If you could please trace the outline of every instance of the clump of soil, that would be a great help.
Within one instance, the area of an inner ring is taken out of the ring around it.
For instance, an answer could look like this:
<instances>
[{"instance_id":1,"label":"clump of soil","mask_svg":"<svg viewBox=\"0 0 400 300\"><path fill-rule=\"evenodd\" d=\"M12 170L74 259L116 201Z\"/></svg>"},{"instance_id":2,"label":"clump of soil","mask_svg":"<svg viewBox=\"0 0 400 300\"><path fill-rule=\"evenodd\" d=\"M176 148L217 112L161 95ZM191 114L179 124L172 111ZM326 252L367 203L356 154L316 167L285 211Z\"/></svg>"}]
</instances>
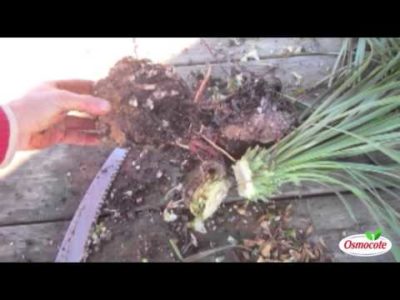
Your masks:
<instances>
[{"instance_id":1,"label":"clump of soil","mask_svg":"<svg viewBox=\"0 0 400 300\"><path fill-rule=\"evenodd\" d=\"M221 138L233 141L244 141L250 143L256 142L265 144L281 138L290 130L295 123L294 111L291 104L278 97L281 88L281 84L271 83L262 78L250 77L245 77L241 80L241 84L237 91L224 99L222 103L212 104L202 109L211 110L210 114L213 118L211 123L218 132Z\"/></svg>"},{"instance_id":2,"label":"clump of soil","mask_svg":"<svg viewBox=\"0 0 400 300\"><path fill-rule=\"evenodd\" d=\"M146 60L135 60L129 57L121 60L112 68L107 78L99 81L96 85L94 94L109 100L112 104L113 109L112 113L100 119L99 126L106 138L115 142L120 146L133 143L139 144L158 145L165 144L176 139L187 135L191 123L192 107L190 100L190 93L184 82L175 75L170 68L157 64L152 64Z\"/></svg>"},{"instance_id":3,"label":"clump of soil","mask_svg":"<svg viewBox=\"0 0 400 300\"><path fill-rule=\"evenodd\" d=\"M281 86L253 76L241 78L231 89L232 93L216 102L215 96L210 98L200 97L201 101L194 101L195 93L170 67L159 64L154 64L147 60L137 60L127 57L118 62L112 69L107 78L99 81L95 87L95 94L112 102L113 112L99 120L99 128L107 141L112 141L121 146L133 144L147 145L184 144L194 151L207 148L201 140L202 135L223 146L235 156L240 156L243 151L243 142L247 146L257 143L266 144L277 140L284 136L295 124L295 112L289 103L278 97ZM216 84L227 87L229 82L214 82L214 92Z\"/></svg>"}]
</instances>

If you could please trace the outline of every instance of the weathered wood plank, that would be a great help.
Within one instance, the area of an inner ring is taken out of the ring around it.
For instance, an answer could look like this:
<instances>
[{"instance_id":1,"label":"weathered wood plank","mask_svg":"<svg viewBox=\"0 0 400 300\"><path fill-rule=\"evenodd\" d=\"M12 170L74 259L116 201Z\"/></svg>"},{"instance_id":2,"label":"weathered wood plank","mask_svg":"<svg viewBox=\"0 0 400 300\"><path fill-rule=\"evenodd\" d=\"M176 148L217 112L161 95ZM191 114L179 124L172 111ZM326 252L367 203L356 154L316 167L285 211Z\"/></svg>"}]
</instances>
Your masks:
<instances>
[{"instance_id":1,"label":"weathered wood plank","mask_svg":"<svg viewBox=\"0 0 400 300\"><path fill-rule=\"evenodd\" d=\"M87 188L109 153L109 149L102 149L66 146L58 146L33 155L15 169L7 174L3 169L3 177L0 182L0 225L36 222L49 220L66 219L71 218Z\"/></svg>"},{"instance_id":2,"label":"weathered wood plank","mask_svg":"<svg viewBox=\"0 0 400 300\"><path fill-rule=\"evenodd\" d=\"M317 240L322 238L333 258L337 262L391 262L395 260L391 253L375 257L353 257L342 252L338 246L340 241L345 237L354 234L361 234L368 230L376 230L377 225L373 217L365 205L358 199L350 194L343 195L354 214L356 220L352 219L348 211L342 202L336 196L329 196L306 198L299 200L289 202L293 204L293 213L292 218L288 225L305 230L311 222L313 226L314 230L313 238ZM394 209L400 210L400 201L389 195L382 194L382 197L392 205ZM398 238L391 243L398 244Z\"/></svg>"},{"instance_id":3,"label":"weathered wood plank","mask_svg":"<svg viewBox=\"0 0 400 300\"><path fill-rule=\"evenodd\" d=\"M238 45L232 44L232 39L226 38L205 38L198 41L193 45L181 51L177 56L169 58L168 62L178 66L211 63L218 63L230 61L239 60L247 53L255 48L258 54L261 59L272 56L288 54L296 48L301 48L303 53L337 53L341 46L342 38L247 38ZM168 41L163 39L159 39L159 46L167 45ZM138 47L140 48L140 43Z\"/></svg>"},{"instance_id":4,"label":"weathered wood plank","mask_svg":"<svg viewBox=\"0 0 400 300\"><path fill-rule=\"evenodd\" d=\"M64 233L68 226L69 222L53 222L49 223L0 227L0 262L52 262L55 258Z\"/></svg>"}]
</instances>

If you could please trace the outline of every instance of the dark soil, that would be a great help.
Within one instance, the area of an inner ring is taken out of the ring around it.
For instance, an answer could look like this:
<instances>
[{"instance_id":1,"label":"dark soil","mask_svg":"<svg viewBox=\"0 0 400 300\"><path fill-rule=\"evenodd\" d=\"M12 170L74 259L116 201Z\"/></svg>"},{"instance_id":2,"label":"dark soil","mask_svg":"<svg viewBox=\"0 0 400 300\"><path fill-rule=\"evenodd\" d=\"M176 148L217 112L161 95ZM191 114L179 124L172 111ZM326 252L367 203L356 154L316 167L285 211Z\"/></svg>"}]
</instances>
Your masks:
<instances>
[{"instance_id":1,"label":"dark soil","mask_svg":"<svg viewBox=\"0 0 400 300\"><path fill-rule=\"evenodd\" d=\"M224 81L211 79L207 92L195 102L195 92L199 87L204 78L198 77L199 85L191 88L168 67L160 64L153 64L146 60L135 60L129 57L120 60L110 72L108 77L98 82L95 88L95 94L109 100L113 106L113 112L100 120L99 127L108 141L112 141L121 146L134 144L156 146L160 145L182 143L191 147L199 148L199 137L203 135L223 146L235 156L240 156L244 148L232 147L237 144L247 146L257 143L270 143L283 137L295 124L295 113L289 103L278 96L281 86L276 80L269 82L262 78L256 78L250 75L240 77L236 76Z\"/></svg>"}]
</instances>

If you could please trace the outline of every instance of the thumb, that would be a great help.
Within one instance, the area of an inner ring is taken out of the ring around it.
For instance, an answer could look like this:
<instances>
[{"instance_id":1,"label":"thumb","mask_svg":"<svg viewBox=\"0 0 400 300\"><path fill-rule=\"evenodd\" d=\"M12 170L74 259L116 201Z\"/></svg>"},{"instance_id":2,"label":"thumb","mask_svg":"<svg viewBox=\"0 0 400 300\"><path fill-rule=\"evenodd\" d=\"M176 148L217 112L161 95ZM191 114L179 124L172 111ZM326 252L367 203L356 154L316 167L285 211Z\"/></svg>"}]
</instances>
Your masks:
<instances>
[{"instance_id":1,"label":"thumb","mask_svg":"<svg viewBox=\"0 0 400 300\"><path fill-rule=\"evenodd\" d=\"M59 104L64 111L69 111L73 110L87 113L95 116L99 115L103 115L107 113L111 110L111 105L107 100L89 95L81 95L66 91L59 91L60 95L59 96Z\"/></svg>"}]
</instances>

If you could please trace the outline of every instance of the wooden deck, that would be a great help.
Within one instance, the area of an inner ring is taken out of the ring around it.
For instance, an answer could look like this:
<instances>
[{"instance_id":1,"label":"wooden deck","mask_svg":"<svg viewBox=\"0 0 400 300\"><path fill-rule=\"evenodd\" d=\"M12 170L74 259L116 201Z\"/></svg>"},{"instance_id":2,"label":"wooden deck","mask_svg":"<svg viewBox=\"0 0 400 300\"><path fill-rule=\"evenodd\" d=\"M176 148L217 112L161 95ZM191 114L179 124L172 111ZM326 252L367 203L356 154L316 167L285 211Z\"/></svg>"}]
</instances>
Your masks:
<instances>
[{"instance_id":1,"label":"wooden deck","mask_svg":"<svg viewBox=\"0 0 400 300\"><path fill-rule=\"evenodd\" d=\"M94 176L106 158L111 149L86 148L69 146L58 146L38 153L20 154L10 167L0 171L0 261L53 261L62 238L78 204ZM336 57L331 54L339 51L341 39L305 39L301 38L269 39L248 39L241 45L231 45L228 39L214 39L197 40L187 48L182 44L180 52L168 60L185 79L192 71L200 69L205 70L210 63L214 74L223 75L233 63L239 61L240 68L262 74L272 72L283 81L285 94L296 95L309 88L329 74ZM349 198L357 217L357 221L352 220L342 203L336 197L332 190L313 187L307 187L300 190L290 190L282 196L295 202L293 225L300 225L302 218L309 218L313 223L317 235L322 237L337 261L390 261L394 258L389 254L377 257L360 259L348 256L340 252L338 244L343 236L360 233L375 226L368 212L360 203ZM96 79L104 75L104 71L121 56L133 54L134 44L133 39L117 40L111 49L115 49L114 56L109 55L103 65L93 68L96 62L101 63L104 50L92 47L90 41L84 41L86 49L91 49L80 56L85 63L87 57L96 57L97 61L93 59L90 64L81 63L79 67L85 69L83 74ZM159 39L154 41L137 39L136 44L136 52L139 57L148 57L158 60L155 48L161 49L171 41ZM245 53L256 48L260 61L240 62ZM56 77L60 77L59 67L56 62L43 77L43 81L52 75L52 68L58 72ZM58 59L68 61L75 58L69 57L68 50L58 54ZM72 71L63 77L76 77L81 74ZM290 50L302 47L302 53L291 53ZM7 62L0 59L0 73L3 65ZM308 94L303 100L311 99L314 94ZM18 57L8 59L17 61ZM0 57L3 55L0 47Z\"/></svg>"}]
</instances>

